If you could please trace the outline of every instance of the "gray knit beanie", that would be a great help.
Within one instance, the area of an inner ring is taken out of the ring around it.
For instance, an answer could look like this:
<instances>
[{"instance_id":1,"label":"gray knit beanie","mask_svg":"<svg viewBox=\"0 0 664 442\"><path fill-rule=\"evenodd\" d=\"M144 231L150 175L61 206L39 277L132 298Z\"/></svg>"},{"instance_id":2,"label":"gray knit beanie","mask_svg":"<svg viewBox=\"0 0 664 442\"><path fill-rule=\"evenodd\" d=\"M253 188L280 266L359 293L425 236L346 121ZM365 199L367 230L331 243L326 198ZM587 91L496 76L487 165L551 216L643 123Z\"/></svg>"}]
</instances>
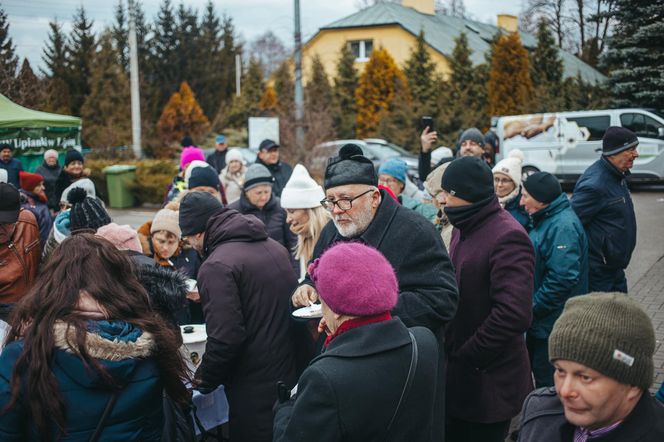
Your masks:
<instances>
[{"instance_id":1,"label":"gray knit beanie","mask_svg":"<svg viewBox=\"0 0 664 442\"><path fill-rule=\"evenodd\" d=\"M483 147L485 143L485 139L484 136L479 129L472 127L473 128L466 129L461 135L458 142L459 146L465 141L469 140L474 142L480 146Z\"/></svg>"},{"instance_id":2,"label":"gray knit beanie","mask_svg":"<svg viewBox=\"0 0 664 442\"><path fill-rule=\"evenodd\" d=\"M597 292L568 299L562 314L555 324L549 339L549 358L552 362L560 359L573 361L582 364L624 384L635 386L647 390L653 382L655 339L654 330L650 319L637 302L633 300L623 293L601 293Z\"/></svg>"},{"instance_id":3,"label":"gray knit beanie","mask_svg":"<svg viewBox=\"0 0 664 442\"><path fill-rule=\"evenodd\" d=\"M250 190L252 188L259 185L273 185L274 179L271 173L264 165L255 163L248 167L245 176L245 180L243 188L244 191Z\"/></svg>"}]
</instances>

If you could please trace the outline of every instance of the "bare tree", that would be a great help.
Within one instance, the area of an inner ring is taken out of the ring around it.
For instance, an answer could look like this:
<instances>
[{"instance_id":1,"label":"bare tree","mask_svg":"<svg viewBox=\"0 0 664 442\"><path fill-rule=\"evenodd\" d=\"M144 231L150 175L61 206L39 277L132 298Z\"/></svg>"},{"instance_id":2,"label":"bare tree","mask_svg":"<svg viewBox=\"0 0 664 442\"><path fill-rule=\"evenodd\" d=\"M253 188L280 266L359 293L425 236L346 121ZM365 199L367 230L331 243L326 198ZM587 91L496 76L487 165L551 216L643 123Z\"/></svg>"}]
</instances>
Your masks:
<instances>
[{"instance_id":1,"label":"bare tree","mask_svg":"<svg viewBox=\"0 0 664 442\"><path fill-rule=\"evenodd\" d=\"M436 13L462 18L468 18L465 5L464 0L436 0L435 5L435 9Z\"/></svg>"},{"instance_id":2,"label":"bare tree","mask_svg":"<svg viewBox=\"0 0 664 442\"><path fill-rule=\"evenodd\" d=\"M258 61L263 71L265 80L291 55L291 51L287 48L280 38L269 30L264 33L253 40L250 46L250 55Z\"/></svg>"},{"instance_id":3,"label":"bare tree","mask_svg":"<svg viewBox=\"0 0 664 442\"><path fill-rule=\"evenodd\" d=\"M565 6L566 8L565 0L529 0L522 14L524 21L534 25L542 18L550 25L553 32L556 37L556 42L559 48L563 48L565 41L566 34L568 26L569 18L566 14Z\"/></svg>"}]
</instances>

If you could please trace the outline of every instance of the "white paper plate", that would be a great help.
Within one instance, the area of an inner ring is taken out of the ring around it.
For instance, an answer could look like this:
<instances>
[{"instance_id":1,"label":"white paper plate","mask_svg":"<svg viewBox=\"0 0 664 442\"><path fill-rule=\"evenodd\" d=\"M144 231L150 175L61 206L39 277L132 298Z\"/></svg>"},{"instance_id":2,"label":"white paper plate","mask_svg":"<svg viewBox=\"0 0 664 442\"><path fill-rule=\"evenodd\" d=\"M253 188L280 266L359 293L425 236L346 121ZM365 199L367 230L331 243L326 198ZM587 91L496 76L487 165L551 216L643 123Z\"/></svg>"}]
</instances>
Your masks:
<instances>
[{"instance_id":1,"label":"white paper plate","mask_svg":"<svg viewBox=\"0 0 664 442\"><path fill-rule=\"evenodd\" d=\"M291 314L298 318L322 318L322 309L320 304L313 304L313 305L297 309Z\"/></svg>"},{"instance_id":2,"label":"white paper plate","mask_svg":"<svg viewBox=\"0 0 664 442\"><path fill-rule=\"evenodd\" d=\"M198 292L197 283L197 281L193 279L188 279L186 280L187 290L189 292Z\"/></svg>"}]
</instances>

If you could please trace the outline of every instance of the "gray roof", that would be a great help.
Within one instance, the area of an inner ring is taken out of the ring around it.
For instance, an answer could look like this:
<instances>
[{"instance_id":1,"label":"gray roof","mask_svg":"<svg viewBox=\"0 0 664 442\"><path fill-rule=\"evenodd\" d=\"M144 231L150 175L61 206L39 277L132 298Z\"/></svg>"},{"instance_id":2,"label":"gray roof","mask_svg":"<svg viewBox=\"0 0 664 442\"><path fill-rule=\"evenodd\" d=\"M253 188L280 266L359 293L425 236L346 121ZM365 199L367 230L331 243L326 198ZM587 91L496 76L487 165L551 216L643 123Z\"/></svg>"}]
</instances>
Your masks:
<instances>
[{"instance_id":1,"label":"gray roof","mask_svg":"<svg viewBox=\"0 0 664 442\"><path fill-rule=\"evenodd\" d=\"M484 54L490 49L490 44L494 35L499 31L498 26L441 14L432 15L421 13L410 7L405 7L398 3L379 3L320 28L326 30L391 25L398 25L413 35L417 36L421 30L425 33L425 39L430 46L448 58L452 56L455 43L454 39L458 37L461 32L465 32L472 53L471 58L472 62L477 65L485 62ZM579 73L584 81L593 83L606 81L606 77L598 71L572 54L562 50L558 51L564 67L564 77L576 77ZM535 36L527 33L519 32L522 42L526 48L533 49L537 44Z\"/></svg>"}]
</instances>

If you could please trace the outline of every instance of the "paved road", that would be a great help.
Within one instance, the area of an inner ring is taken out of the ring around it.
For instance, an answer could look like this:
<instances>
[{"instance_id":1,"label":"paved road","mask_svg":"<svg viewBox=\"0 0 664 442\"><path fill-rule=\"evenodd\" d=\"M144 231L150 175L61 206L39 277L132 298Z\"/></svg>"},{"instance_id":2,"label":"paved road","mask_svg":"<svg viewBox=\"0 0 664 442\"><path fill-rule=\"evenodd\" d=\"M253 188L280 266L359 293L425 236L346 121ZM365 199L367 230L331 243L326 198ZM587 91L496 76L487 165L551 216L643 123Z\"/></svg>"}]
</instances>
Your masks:
<instances>
[{"instance_id":1,"label":"paved road","mask_svg":"<svg viewBox=\"0 0 664 442\"><path fill-rule=\"evenodd\" d=\"M664 381L664 189L656 188L650 190L636 189L633 194L638 226L637 246L629 267L626 272L630 291L630 295L641 302L651 316L657 335L657 351L655 356L656 378L656 387ZM135 229L154 216L156 209L137 209L123 210L111 209L109 211L114 221L120 224L129 224Z\"/></svg>"}]
</instances>

